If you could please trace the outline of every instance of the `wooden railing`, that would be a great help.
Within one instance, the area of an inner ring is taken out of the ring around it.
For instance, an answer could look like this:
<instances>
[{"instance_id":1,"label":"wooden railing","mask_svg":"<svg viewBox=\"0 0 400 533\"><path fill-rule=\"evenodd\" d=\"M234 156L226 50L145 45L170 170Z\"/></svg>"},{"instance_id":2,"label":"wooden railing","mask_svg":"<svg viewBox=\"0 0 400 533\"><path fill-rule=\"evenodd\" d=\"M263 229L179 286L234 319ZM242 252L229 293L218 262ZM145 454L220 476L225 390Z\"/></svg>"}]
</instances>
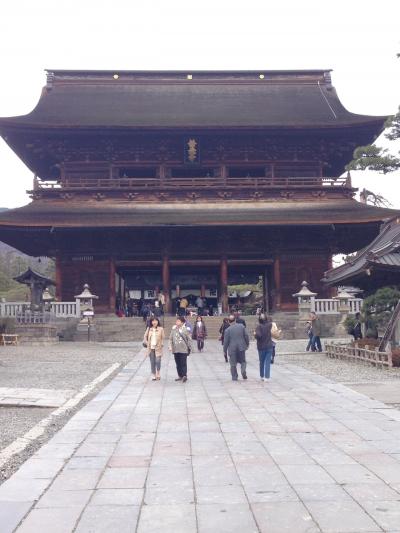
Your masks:
<instances>
[{"instance_id":1,"label":"wooden railing","mask_svg":"<svg viewBox=\"0 0 400 533\"><path fill-rule=\"evenodd\" d=\"M314 311L318 314L339 314L339 301L335 299L311 299L311 311ZM361 311L362 303L362 299L359 298L349 299L348 303L350 308L350 314L354 314Z\"/></svg>"},{"instance_id":2,"label":"wooden railing","mask_svg":"<svg viewBox=\"0 0 400 533\"><path fill-rule=\"evenodd\" d=\"M76 317L76 318L80 317L80 302L81 301L77 300L72 302L51 302L51 312L54 316L63 318Z\"/></svg>"},{"instance_id":3,"label":"wooden railing","mask_svg":"<svg viewBox=\"0 0 400 533\"><path fill-rule=\"evenodd\" d=\"M79 318L81 313L80 304L80 300L68 302L52 302L50 306L50 313L53 317L60 318ZM16 318L25 314L25 313L32 314L30 310L30 302L0 302L0 317L11 317Z\"/></svg>"},{"instance_id":4,"label":"wooden railing","mask_svg":"<svg viewBox=\"0 0 400 533\"><path fill-rule=\"evenodd\" d=\"M281 188L292 188L349 187L347 179L344 177L333 178L327 177L286 177L282 178L278 177L204 177L182 178L112 178L96 179L81 177L83 178L68 178L60 182L38 181L35 188L40 190L65 189L129 189L146 190L154 188L159 189L199 188L200 187L229 189L230 188L251 188L258 189Z\"/></svg>"},{"instance_id":5,"label":"wooden railing","mask_svg":"<svg viewBox=\"0 0 400 533\"><path fill-rule=\"evenodd\" d=\"M389 368L393 366L391 352L380 352L378 348L374 349L374 350L366 348L360 348L357 346L352 346L347 344L331 343L326 343L325 348L327 356L331 358L344 359L364 363L368 363L382 368L387 367Z\"/></svg>"},{"instance_id":6,"label":"wooden railing","mask_svg":"<svg viewBox=\"0 0 400 533\"><path fill-rule=\"evenodd\" d=\"M15 318L18 314L23 312L30 307L30 302L0 302L0 317L13 317Z\"/></svg>"}]
</instances>

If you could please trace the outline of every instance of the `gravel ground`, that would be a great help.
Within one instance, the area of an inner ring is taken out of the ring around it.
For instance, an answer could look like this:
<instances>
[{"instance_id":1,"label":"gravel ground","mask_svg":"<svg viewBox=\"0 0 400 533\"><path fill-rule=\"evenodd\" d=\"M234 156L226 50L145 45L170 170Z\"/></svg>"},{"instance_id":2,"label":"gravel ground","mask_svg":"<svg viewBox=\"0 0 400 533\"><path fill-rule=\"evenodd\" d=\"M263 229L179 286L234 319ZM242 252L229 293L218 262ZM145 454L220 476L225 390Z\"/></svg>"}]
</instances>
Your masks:
<instances>
[{"instance_id":1,"label":"gravel ground","mask_svg":"<svg viewBox=\"0 0 400 533\"><path fill-rule=\"evenodd\" d=\"M37 346L33 347L21 345L17 347L9 346L0 348L0 387L23 387L61 389L72 389L79 390L100 374L113 363L118 362L124 365L129 361L141 346L139 342L121 343L65 343L49 346Z\"/></svg>"},{"instance_id":2,"label":"gravel ground","mask_svg":"<svg viewBox=\"0 0 400 533\"><path fill-rule=\"evenodd\" d=\"M17 438L24 435L31 428L52 412L53 408L10 407L0 407L0 425L1 429L0 436L0 449L7 446Z\"/></svg>"},{"instance_id":3,"label":"gravel ground","mask_svg":"<svg viewBox=\"0 0 400 533\"><path fill-rule=\"evenodd\" d=\"M305 368L311 371L338 382L345 383L378 382L400 380L400 368L382 369L371 366L344 360L339 360L328 358L325 354L305 352L302 354L292 354L294 355L285 354L277 355L276 360L277 364L291 363Z\"/></svg>"},{"instance_id":4,"label":"gravel ground","mask_svg":"<svg viewBox=\"0 0 400 533\"><path fill-rule=\"evenodd\" d=\"M141 348L141 343L137 342L125 343L62 343L53 346L37 347L21 346L0 348L0 387L25 387L59 389L74 389L79 391L114 363L127 364ZM51 413L54 409L12 407L5 407L0 409L0 450L28 431L40 421ZM53 423L47 427L45 433L18 455L13 456L11 460L0 469L0 484L13 474L19 467L23 463L53 435L112 379L119 370L118 367L114 372L74 408L66 412L63 416L57 417Z\"/></svg>"}]
</instances>

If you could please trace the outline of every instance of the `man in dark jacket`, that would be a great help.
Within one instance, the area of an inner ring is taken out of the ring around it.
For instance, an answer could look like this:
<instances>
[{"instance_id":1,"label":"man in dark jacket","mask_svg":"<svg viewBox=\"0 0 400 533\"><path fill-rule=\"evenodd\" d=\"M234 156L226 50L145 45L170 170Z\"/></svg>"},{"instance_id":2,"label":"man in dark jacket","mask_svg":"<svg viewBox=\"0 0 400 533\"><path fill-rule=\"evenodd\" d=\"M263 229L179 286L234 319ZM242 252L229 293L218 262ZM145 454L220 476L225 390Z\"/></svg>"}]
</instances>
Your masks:
<instances>
[{"instance_id":1,"label":"man in dark jacket","mask_svg":"<svg viewBox=\"0 0 400 533\"><path fill-rule=\"evenodd\" d=\"M235 321L238 324L242 324L246 329L246 324L245 320L241 317L240 311L235 311L233 314Z\"/></svg>"},{"instance_id":2,"label":"man in dark jacket","mask_svg":"<svg viewBox=\"0 0 400 533\"><path fill-rule=\"evenodd\" d=\"M234 382L238 380L237 364L240 363L241 367L241 371L243 379L247 379L246 368L246 363L245 352L249 346L249 337L245 327L241 324L236 323L235 316L231 315L229 318L230 327L225 330L224 339L224 353L229 355L231 375Z\"/></svg>"}]
</instances>

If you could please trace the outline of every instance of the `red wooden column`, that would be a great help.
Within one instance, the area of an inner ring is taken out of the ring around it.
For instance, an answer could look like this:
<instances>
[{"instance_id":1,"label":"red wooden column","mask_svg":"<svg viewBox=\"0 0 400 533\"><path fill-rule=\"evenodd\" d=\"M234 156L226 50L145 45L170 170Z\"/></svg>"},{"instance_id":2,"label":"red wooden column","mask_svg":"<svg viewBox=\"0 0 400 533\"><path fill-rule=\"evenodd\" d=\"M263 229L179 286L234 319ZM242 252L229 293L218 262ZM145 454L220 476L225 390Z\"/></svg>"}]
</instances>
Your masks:
<instances>
[{"instance_id":1,"label":"red wooden column","mask_svg":"<svg viewBox=\"0 0 400 533\"><path fill-rule=\"evenodd\" d=\"M170 271L169 256L164 254L162 261L162 277L163 291L165 298L165 310L167 313L171 313L170 282Z\"/></svg>"},{"instance_id":2,"label":"red wooden column","mask_svg":"<svg viewBox=\"0 0 400 533\"><path fill-rule=\"evenodd\" d=\"M61 264L61 260L60 256L56 256L55 261L55 273L56 293L55 291L56 300L61 301L62 299L62 279Z\"/></svg>"},{"instance_id":3,"label":"red wooden column","mask_svg":"<svg viewBox=\"0 0 400 533\"><path fill-rule=\"evenodd\" d=\"M220 262L220 284L221 296L222 312L226 314L229 310L228 305L228 264L226 256L222 256Z\"/></svg>"},{"instance_id":4,"label":"red wooden column","mask_svg":"<svg viewBox=\"0 0 400 533\"><path fill-rule=\"evenodd\" d=\"M113 258L110 259L109 268L109 306L110 312L114 313L115 312L116 300L116 292L115 275L116 271L115 266L115 262Z\"/></svg>"},{"instance_id":5,"label":"red wooden column","mask_svg":"<svg viewBox=\"0 0 400 533\"><path fill-rule=\"evenodd\" d=\"M280 310L281 306L281 280L280 263L280 259L281 258L277 257L274 262L274 273L275 295L275 306L277 310Z\"/></svg>"}]
</instances>

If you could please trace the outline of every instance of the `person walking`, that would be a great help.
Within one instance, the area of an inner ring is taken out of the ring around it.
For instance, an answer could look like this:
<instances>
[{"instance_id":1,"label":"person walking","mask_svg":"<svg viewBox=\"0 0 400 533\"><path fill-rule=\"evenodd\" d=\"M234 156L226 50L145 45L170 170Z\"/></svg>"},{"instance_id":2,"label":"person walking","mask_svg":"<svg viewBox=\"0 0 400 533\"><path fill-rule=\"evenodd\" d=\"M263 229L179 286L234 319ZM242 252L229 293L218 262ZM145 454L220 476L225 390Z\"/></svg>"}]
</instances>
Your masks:
<instances>
[{"instance_id":1,"label":"person walking","mask_svg":"<svg viewBox=\"0 0 400 533\"><path fill-rule=\"evenodd\" d=\"M198 316L203 316L204 310L204 301L202 297L200 296L199 295L196 299L196 303Z\"/></svg>"},{"instance_id":2,"label":"person walking","mask_svg":"<svg viewBox=\"0 0 400 533\"><path fill-rule=\"evenodd\" d=\"M241 314L239 310L235 311L233 314L234 318L235 316L235 322L238 324L242 324L246 329L246 324L245 320L241 317Z\"/></svg>"},{"instance_id":3,"label":"person walking","mask_svg":"<svg viewBox=\"0 0 400 533\"><path fill-rule=\"evenodd\" d=\"M219 340L221 341L222 347L224 344L224 337L226 329L230 326L229 319L225 317L219 330L220 335ZM228 363L228 357L224 350L224 354L225 362Z\"/></svg>"},{"instance_id":4,"label":"person walking","mask_svg":"<svg viewBox=\"0 0 400 533\"><path fill-rule=\"evenodd\" d=\"M259 319L259 324L254 332L254 336L257 342L257 348L259 356L260 370L260 377L263 382L270 378L270 368L274 345L271 335L272 323L264 314L260 314Z\"/></svg>"},{"instance_id":5,"label":"person walking","mask_svg":"<svg viewBox=\"0 0 400 533\"><path fill-rule=\"evenodd\" d=\"M245 353L249 346L249 337L246 328L241 323L236 323L234 315L230 315L229 320L230 326L225 330L224 339L224 354L229 355L230 367L233 382L238 380L237 364L240 363L241 367L241 372L243 379L247 379L246 368L246 362Z\"/></svg>"},{"instance_id":6,"label":"person walking","mask_svg":"<svg viewBox=\"0 0 400 533\"><path fill-rule=\"evenodd\" d=\"M312 325L311 321L307 321L306 324L305 331L307 335L309 340L307 345L306 350L307 352L310 351L310 350L312 346L312 340L313 336Z\"/></svg>"},{"instance_id":7,"label":"person walking","mask_svg":"<svg viewBox=\"0 0 400 533\"><path fill-rule=\"evenodd\" d=\"M199 352L203 351L204 345L204 341L207 336L207 331L206 326L203 320L202 316L198 315L196 319L192 334L192 339L197 341L197 347Z\"/></svg>"},{"instance_id":8,"label":"person walking","mask_svg":"<svg viewBox=\"0 0 400 533\"><path fill-rule=\"evenodd\" d=\"M180 316L176 318L176 322L171 331L169 339L169 349L174 355L178 377L175 381L187 382L187 358L192 349L190 334L185 326L185 318Z\"/></svg>"},{"instance_id":9,"label":"person walking","mask_svg":"<svg viewBox=\"0 0 400 533\"><path fill-rule=\"evenodd\" d=\"M361 316L359 312L358 311L355 315L355 322L352 328L351 333L353 335L354 341L355 341L359 340L363 338L362 333Z\"/></svg>"},{"instance_id":10,"label":"person walking","mask_svg":"<svg viewBox=\"0 0 400 533\"><path fill-rule=\"evenodd\" d=\"M144 336L143 343L147 348L147 352L150 359L151 371L153 381L160 380L161 358L163 354L164 333L164 329L161 327L159 318L153 317L151 321L151 326L146 329Z\"/></svg>"},{"instance_id":11,"label":"person walking","mask_svg":"<svg viewBox=\"0 0 400 533\"><path fill-rule=\"evenodd\" d=\"M189 304L189 303L186 297L184 297L180 300L178 314L181 316L186 316L187 308Z\"/></svg>"},{"instance_id":12,"label":"person walking","mask_svg":"<svg viewBox=\"0 0 400 533\"><path fill-rule=\"evenodd\" d=\"M311 346L311 351L313 352L317 351L322 352L322 347L320 337L321 337L322 329L321 321L315 312L311 312L310 315L311 326L313 335L312 337Z\"/></svg>"}]
</instances>

